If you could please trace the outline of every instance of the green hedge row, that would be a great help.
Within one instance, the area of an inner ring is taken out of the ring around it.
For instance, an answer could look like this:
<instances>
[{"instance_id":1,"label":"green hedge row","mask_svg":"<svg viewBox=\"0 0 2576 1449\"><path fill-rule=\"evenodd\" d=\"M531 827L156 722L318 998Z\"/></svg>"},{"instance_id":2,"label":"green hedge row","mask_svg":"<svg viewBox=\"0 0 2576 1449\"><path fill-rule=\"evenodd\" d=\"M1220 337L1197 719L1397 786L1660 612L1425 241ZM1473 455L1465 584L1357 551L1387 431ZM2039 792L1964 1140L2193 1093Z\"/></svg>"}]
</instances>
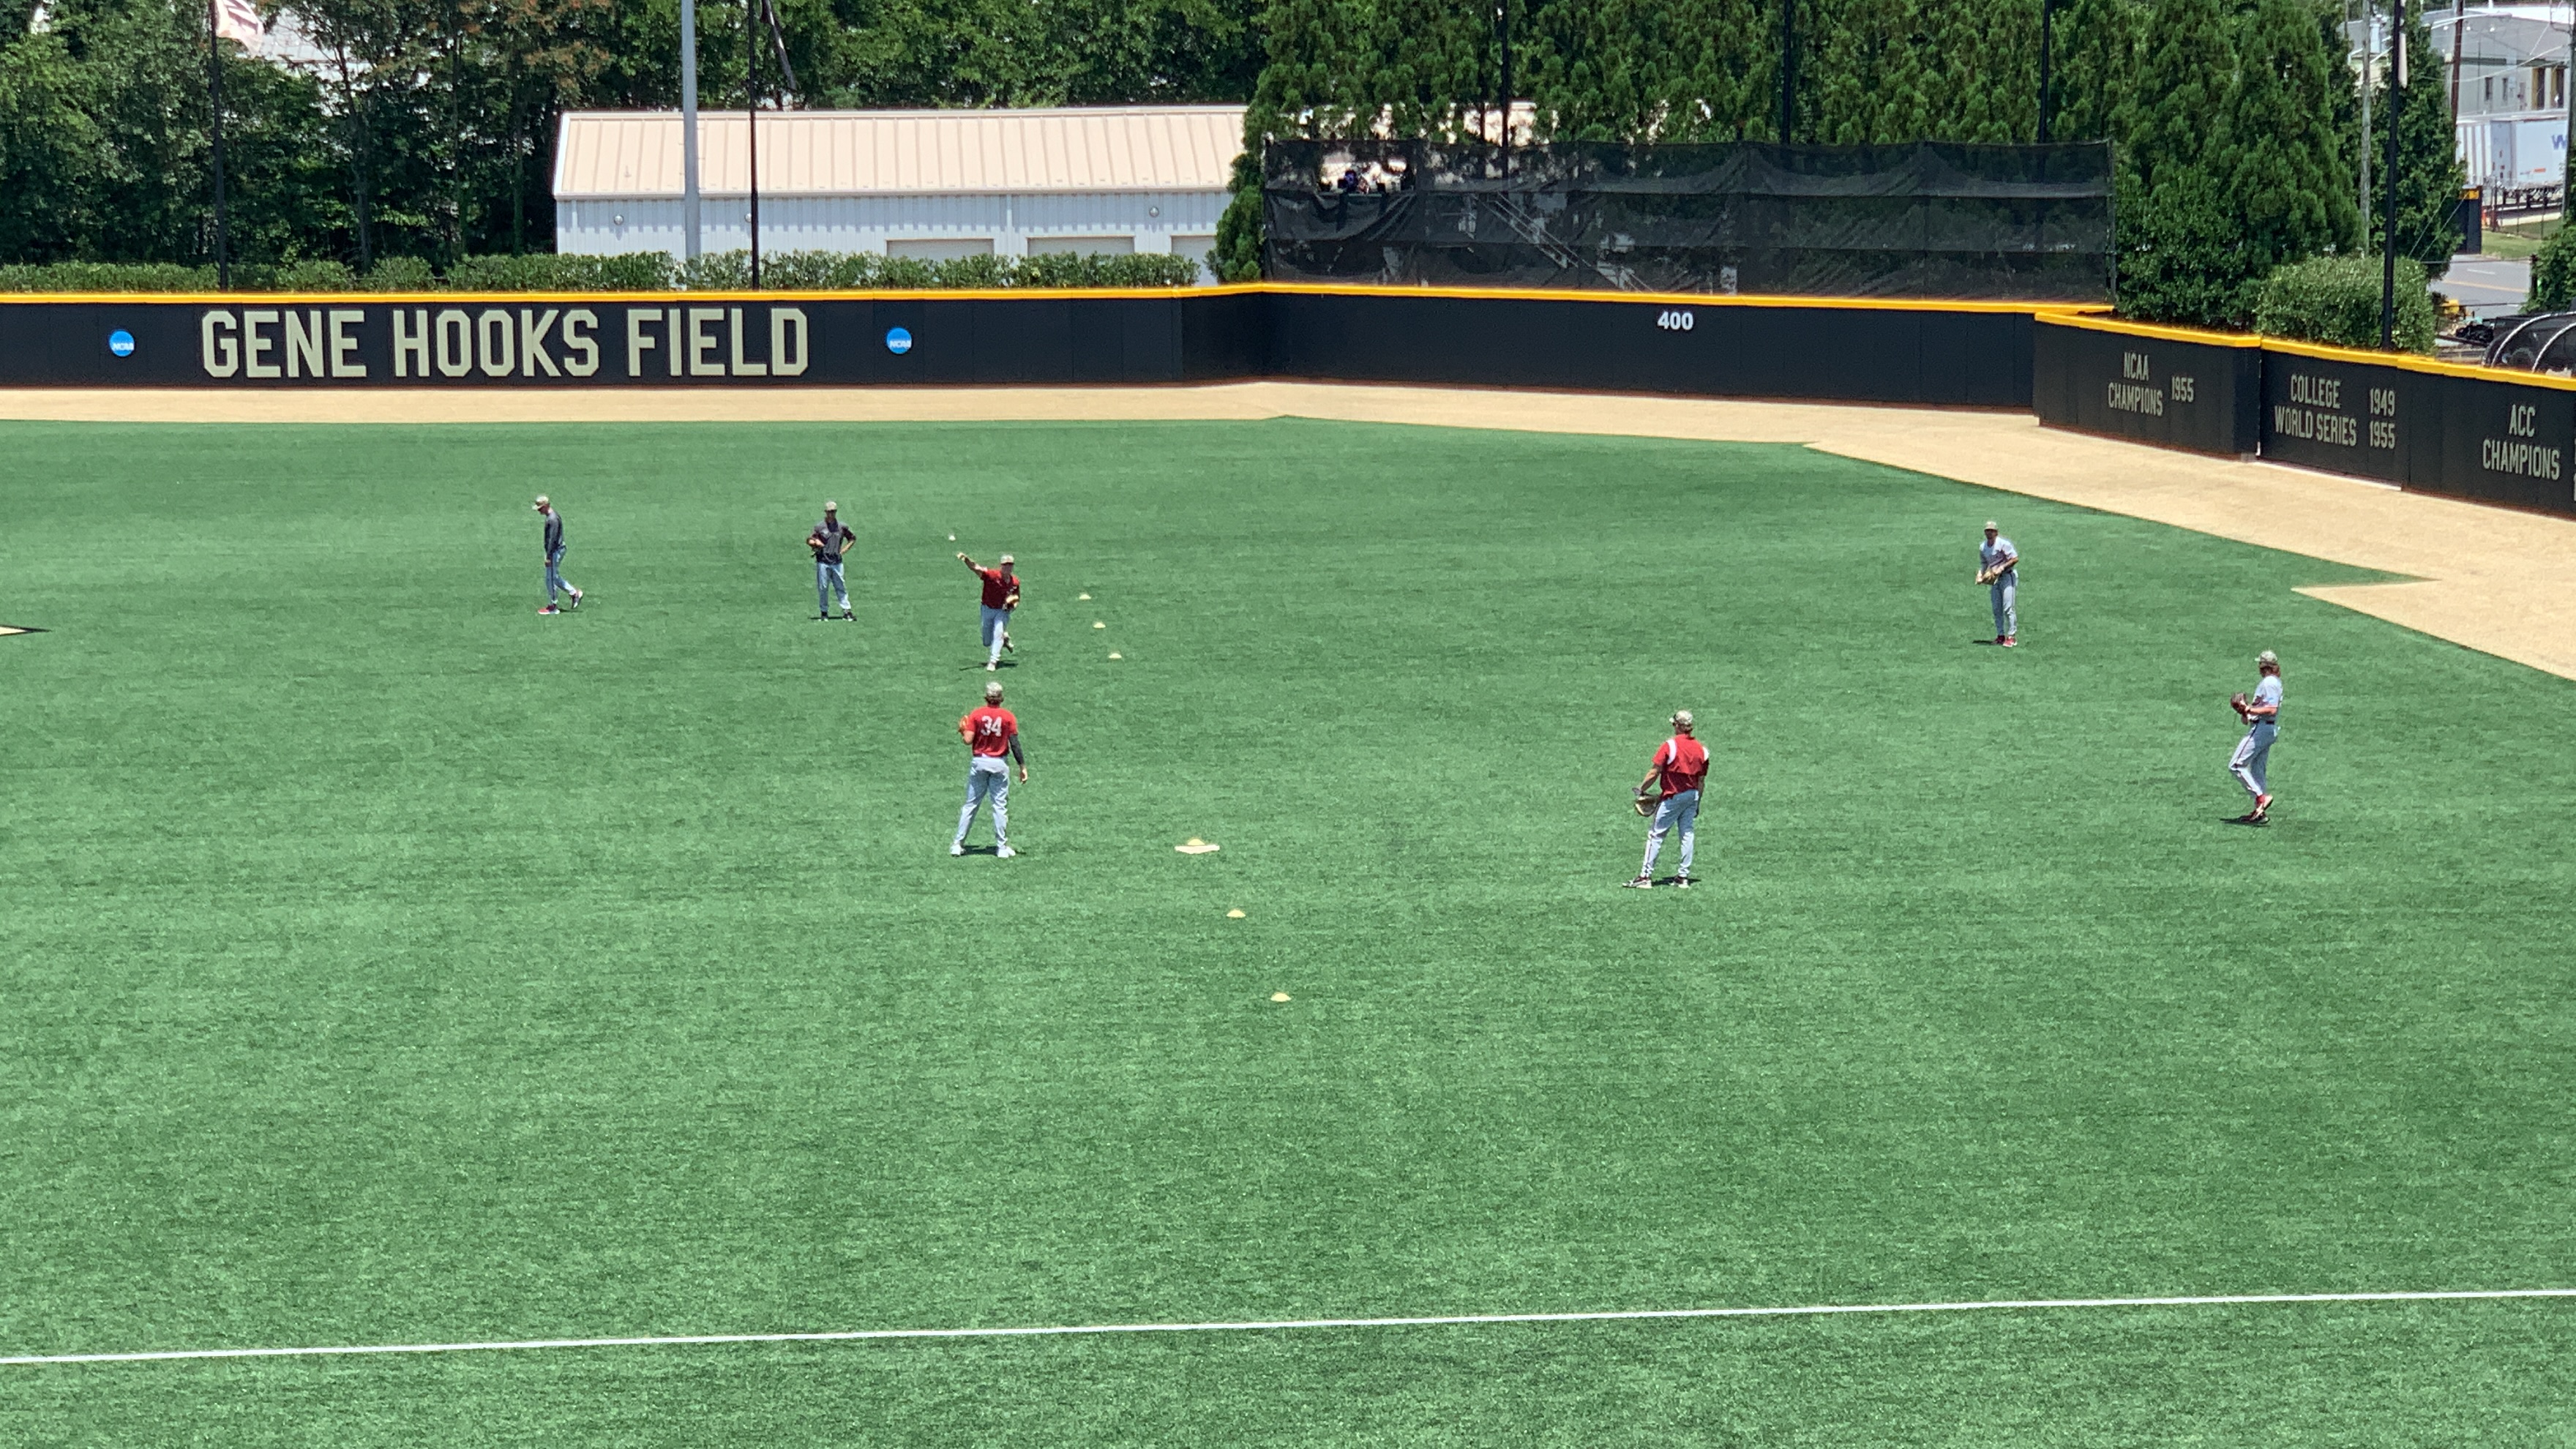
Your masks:
<instances>
[{"instance_id":1,"label":"green hedge row","mask_svg":"<svg viewBox=\"0 0 2576 1449\"><path fill-rule=\"evenodd\" d=\"M738 251L703 256L684 265L663 252L594 256L543 254L464 257L441 275L418 257L387 258L361 276L337 261L308 261L276 266L243 265L233 268L234 291L409 292L445 289L468 292L593 292L749 289L749 253ZM900 289L1116 288L1186 288L1201 279L1195 259L1168 255L975 256L943 261L813 251L793 251L763 256L761 288L782 291ZM216 269L199 265L76 263L0 266L0 292L183 292L216 290Z\"/></svg>"},{"instance_id":2,"label":"green hedge row","mask_svg":"<svg viewBox=\"0 0 2576 1449\"><path fill-rule=\"evenodd\" d=\"M2254 330L2263 334L2355 348L2379 348L2384 263L2377 256L2325 256L2275 268L2259 285L2255 295ZM2400 350L2427 354L2434 350L2437 318L2423 264L2401 256L2397 263L2394 345Z\"/></svg>"}]
</instances>

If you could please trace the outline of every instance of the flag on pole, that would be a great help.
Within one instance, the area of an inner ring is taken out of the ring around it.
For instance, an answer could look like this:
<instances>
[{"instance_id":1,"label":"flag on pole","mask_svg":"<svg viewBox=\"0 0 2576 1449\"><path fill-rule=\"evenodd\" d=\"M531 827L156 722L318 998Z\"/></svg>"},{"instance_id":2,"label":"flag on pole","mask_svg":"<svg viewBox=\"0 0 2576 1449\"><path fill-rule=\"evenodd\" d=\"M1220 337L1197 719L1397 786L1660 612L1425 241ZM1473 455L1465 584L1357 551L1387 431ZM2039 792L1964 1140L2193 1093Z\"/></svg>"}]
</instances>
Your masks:
<instances>
[{"instance_id":1,"label":"flag on pole","mask_svg":"<svg viewBox=\"0 0 2576 1449\"><path fill-rule=\"evenodd\" d=\"M216 30L218 35L235 41L254 54L261 52L264 36L264 29L255 0L215 0Z\"/></svg>"}]
</instances>

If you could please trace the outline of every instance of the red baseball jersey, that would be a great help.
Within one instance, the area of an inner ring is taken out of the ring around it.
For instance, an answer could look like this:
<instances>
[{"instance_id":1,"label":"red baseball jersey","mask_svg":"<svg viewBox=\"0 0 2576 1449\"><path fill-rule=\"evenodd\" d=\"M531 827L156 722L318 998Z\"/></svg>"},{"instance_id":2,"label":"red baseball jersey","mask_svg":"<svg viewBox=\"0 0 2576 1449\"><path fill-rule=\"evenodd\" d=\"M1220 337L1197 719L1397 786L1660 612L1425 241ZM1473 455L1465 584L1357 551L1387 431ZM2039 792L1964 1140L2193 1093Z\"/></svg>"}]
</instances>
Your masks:
<instances>
[{"instance_id":1,"label":"red baseball jersey","mask_svg":"<svg viewBox=\"0 0 2576 1449\"><path fill-rule=\"evenodd\" d=\"M998 757L1007 754L1009 742L1016 733L1016 718L1009 710L996 706L989 705L976 708L959 721L960 734L969 744L972 755Z\"/></svg>"},{"instance_id":2,"label":"red baseball jersey","mask_svg":"<svg viewBox=\"0 0 2576 1449\"><path fill-rule=\"evenodd\" d=\"M992 608L1008 608L1010 595L1017 590L1018 582L1014 574L998 568L974 570L982 580L982 606Z\"/></svg>"},{"instance_id":3,"label":"red baseball jersey","mask_svg":"<svg viewBox=\"0 0 2576 1449\"><path fill-rule=\"evenodd\" d=\"M1707 751L1694 737L1677 734L1661 744L1650 765L1659 772L1662 794L1672 794L1701 789L1707 769Z\"/></svg>"}]
</instances>

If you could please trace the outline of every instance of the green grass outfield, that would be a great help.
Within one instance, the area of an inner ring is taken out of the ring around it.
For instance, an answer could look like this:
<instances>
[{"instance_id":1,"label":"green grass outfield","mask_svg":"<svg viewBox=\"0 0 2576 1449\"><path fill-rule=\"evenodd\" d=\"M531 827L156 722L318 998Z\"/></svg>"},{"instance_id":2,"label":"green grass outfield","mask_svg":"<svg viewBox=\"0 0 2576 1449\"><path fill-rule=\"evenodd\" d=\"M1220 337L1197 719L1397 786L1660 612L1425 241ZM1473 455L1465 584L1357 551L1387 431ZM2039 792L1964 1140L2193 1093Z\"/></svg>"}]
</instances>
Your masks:
<instances>
[{"instance_id":1,"label":"green grass outfield","mask_svg":"<svg viewBox=\"0 0 2576 1449\"><path fill-rule=\"evenodd\" d=\"M2136 1295L2576 1286L2575 686L2293 594L2358 571L1789 448L1278 423L948 427L0 428L0 620L52 631L0 640L0 1354L554 1337ZM1397 1329L0 1368L0 1440L15 1445L2576 1443L2576 1300ZM1032 754L1010 861L945 855L964 769L951 726L985 683L962 549L1017 552L1028 588L1009 685ZM1696 891L1623 892L1642 834L1624 799L1673 707L1696 708L1715 756ZM2227 696L2270 646L2288 667L2274 827L2235 828ZM858 626L816 623L802 535L829 494L857 526ZM2026 648L1992 649L1972 546L1994 514L2029 556ZM584 610L540 619L535 490L564 504Z\"/></svg>"}]
</instances>

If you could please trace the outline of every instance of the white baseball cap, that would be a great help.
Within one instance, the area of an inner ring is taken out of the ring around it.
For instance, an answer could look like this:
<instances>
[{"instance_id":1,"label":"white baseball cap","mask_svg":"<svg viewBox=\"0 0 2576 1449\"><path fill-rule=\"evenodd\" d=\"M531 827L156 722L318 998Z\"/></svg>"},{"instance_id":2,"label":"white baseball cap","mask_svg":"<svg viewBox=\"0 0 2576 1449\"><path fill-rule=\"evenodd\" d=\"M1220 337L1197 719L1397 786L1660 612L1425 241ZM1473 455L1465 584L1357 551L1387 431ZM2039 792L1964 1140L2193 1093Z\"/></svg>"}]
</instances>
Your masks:
<instances>
[{"instance_id":1,"label":"white baseball cap","mask_svg":"<svg viewBox=\"0 0 2576 1449\"><path fill-rule=\"evenodd\" d=\"M548 505L549 501L548 495L540 495L536 496L533 507L542 508Z\"/></svg>"},{"instance_id":2,"label":"white baseball cap","mask_svg":"<svg viewBox=\"0 0 2576 1449\"><path fill-rule=\"evenodd\" d=\"M2278 667L2277 655L2273 651L2265 650L2258 654L2257 659L2258 666Z\"/></svg>"},{"instance_id":3,"label":"white baseball cap","mask_svg":"<svg viewBox=\"0 0 2576 1449\"><path fill-rule=\"evenodd\" d=\"M984 696L988 702L998 702L1003 698L1004 692L1003 685L997 681L986 683L984 690Z\"/></svg>"},{"instance_id":4,"label":"white baseball cap","mask_svg":"<svg viewBox=\"0 0 2576 1449\"><path fill-rule=\"evenodd\" d=\"M999 555L999 562L1003 564L1010 564L1015 562L1014 556L1007 552Z\"/></svg>"},{"instance_id":5,"label":"white baseball cap","mask_svg":"<svg viewBox=\"0 0 2576 1449\"><path fill-rule=\"evenodd\" d=\"M1997 522L1993 520L1987 520L1983 526L1984 531L1992 531L1999 532L1999 526Z\"/></svg>"},{"instance_id":6,"label":"white baseball cap","mask_svg":"<svg viewBox=\"0 0 2576 1449\"><path fill-rule=\"evenodd\" d=\"M1673 725L1686 729L1692 728L1695 723L1693 714L1690 710L1684 709L1676 712L1670 717L1670 721Z\"/></svg>"},{"instance_id":7,"label":"white baseball cap","mask_svg":"<svg viewBox=\"0 0 2576 1449\"><path fill-rule=\"evenodd\" d=\"M828 500L824 506L827 512L833 512L837 511L837 502Z\"/></svg>"}]
</instances>

